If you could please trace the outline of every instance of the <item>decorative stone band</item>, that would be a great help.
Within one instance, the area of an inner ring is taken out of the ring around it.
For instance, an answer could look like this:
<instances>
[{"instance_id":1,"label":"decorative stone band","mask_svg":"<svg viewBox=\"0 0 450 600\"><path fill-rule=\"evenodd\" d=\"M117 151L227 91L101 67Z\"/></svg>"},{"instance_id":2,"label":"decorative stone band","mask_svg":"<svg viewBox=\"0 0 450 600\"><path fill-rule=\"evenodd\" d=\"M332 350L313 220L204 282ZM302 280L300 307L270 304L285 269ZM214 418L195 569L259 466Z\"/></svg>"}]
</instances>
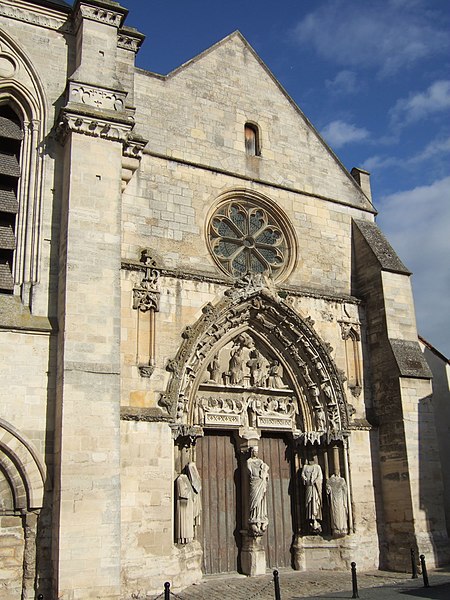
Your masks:
<instances>
[{"instance_id":1,"label":"decorative stone band","mask_svg":"<svg viewBox=\"0 0 450 600\"><path fill-rule=\"evenodd\" d=\"M256 419L256 426L261 429L272 429L291 430L293 427L293 422L292 418L279 416L260 416L258 415Z\"/></svg>"},{"instance_id":2,"label":"decorative stone band","mask_svg":"<svg viewBox=\"0 0 450 600\"><path fill-rule=\"evenodd\" d=\"M72 25L70 21L66 21L66 15L63 16L53 11L47 7L43 9L36 6L27 6L26 9L15 6L11 6L4 2L0 2L0 15L10 18L29 23L49 29L56 30L66 33L72 33ZM43 12L45 9L45 15Z\"/></svg>"},{"instance_id":3,"label":"decorative stone band","mask_svg":"<svg viewBox=\"0 0 450 600\"><path fill-rule=\"evenodd\" d=\"M73 132L117 142L124 143L128 142L128 137L134 124L129 121L121 120L112 120L81 114L64 109L61 115L56 130L56 137L63 145L69 133Z\"/></svg>"},{"instance_id":4,"label":"decorative stone band","mask_svg":"<svg viewBox=\"0 0 450 600\"><path fill-rule=\"evenodd\" d=\"M127 93L95 86L78 82L70 81L68 88L68 98L69 102L73 102L94 107L101 110L108 110L120 112L124 111Z\"/></svg>"},{"instance_id":5,"label":"decorative stone band","mask_svg":"<svg viewBox=\"0 0 450 600\"><path fill-rule=\"evenodd\" d=\"M213 427L222 425L226 425L228 427L236 427L238 428L242 426L241 417L240 415L227 414L219 413L206 413L204 416L204 425L207 426Z\"/></svg>"}]
</instances>

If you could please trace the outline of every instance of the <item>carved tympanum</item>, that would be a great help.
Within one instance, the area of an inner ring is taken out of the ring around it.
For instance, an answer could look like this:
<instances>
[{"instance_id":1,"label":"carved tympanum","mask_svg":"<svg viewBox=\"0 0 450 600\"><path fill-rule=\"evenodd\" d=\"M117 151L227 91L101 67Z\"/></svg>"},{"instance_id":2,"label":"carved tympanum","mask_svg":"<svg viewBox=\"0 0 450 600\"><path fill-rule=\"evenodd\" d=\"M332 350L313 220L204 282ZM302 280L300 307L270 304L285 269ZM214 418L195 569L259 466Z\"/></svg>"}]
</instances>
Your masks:
<instances>
[{"instance_id":1,"label":"carved tympanum","mask_svg":"<svg viewBox=\"0 0 450 600\"><path fill-rule=\"evenodd\" d=\"M176 357L169 362L172 375L163 400L165 407L179 422L202 427L251 428L292 431L296 437L304 437L305 442L335 439L341 439L348 427L348 415L338 371L326 346L313 331L312 320L304 320L283 300L266 288L249 290L245 288L235 288L217 306L205 305L200 320L184 330L182 343Z\"/></svg>"}]
</instances>

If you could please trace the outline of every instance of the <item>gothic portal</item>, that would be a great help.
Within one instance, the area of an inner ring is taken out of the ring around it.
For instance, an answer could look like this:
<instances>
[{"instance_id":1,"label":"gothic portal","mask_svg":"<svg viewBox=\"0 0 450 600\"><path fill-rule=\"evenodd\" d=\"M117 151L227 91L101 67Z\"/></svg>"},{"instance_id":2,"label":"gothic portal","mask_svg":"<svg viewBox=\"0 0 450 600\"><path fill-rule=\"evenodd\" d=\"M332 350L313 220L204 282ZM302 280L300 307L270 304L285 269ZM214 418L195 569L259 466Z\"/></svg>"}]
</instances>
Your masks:
<instances>
[{"instance_id":1,"label":"gothic portal","mask_svg":"<svg viewBox=\"0 0 450 600\"><path fill-rule=\"evenodd\" d=\"M409 272L376 225L369 173L356 167L349 173L240 33L235 32L166 76L134 66L144 35L126 24L128 10L112 0L1 0L0 13L0 551L2 600L35 597L91 600L157 596L169 580L176 591L210 573L240 572L255 576L268 568L347 569L356 557L359 569L409 569L411 548L426 554L430 568L447 561L450 510L445 431L447 398L432 397L431 374L418 342Z\"/></svg>"}]
</instances>

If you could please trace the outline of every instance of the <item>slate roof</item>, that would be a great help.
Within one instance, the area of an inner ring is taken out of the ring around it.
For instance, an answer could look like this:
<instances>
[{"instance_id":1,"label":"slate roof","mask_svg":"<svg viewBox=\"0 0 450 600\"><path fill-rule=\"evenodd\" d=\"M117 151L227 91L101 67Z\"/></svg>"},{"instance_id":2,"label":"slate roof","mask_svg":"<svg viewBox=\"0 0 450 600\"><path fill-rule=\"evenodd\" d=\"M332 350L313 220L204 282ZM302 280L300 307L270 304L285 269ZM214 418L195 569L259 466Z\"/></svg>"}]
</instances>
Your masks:
<instances>
[{"instance_id":1,"label":"slate roof","mask_svg":"<svg viewBox=\"0 0 450 600\"><path fill-rule=\"evenodd\" d=\"M0 116L0 137L17 140L23 140L23 133L19 125L13 121L13 120L3 116Z\"/></svg>"},{"instance_id":2,"label":"slate roof","mask_svg":"<svg viewBox=\"0 0 450 600\"><path fill-rule=\"evenodd\" d=\"M0 263L0 289L5 290L13 290L14 284L10 269L8 264Z\"/></svg>"},{"instance_id":3,"label":"slate roof","mask_svg":"<svg viewBox=\"0 0 450 600\"><path fill-rule=\"evenodd\" d=\"M18 205L15 194L12 190L4 189L0 188L0 211L10 213L16 214L18 211Z\"/></svg>"},{"instance_id":4,"label":"slate roof","mask_svg":"<svg viewBox=\"0 0 450 600\"><path fill-rule=\"evenodd\" d=\"M2 175L16 178L20 177L20 168L17 159L17 157L13 154L0 153L0 175Z\"/></svg>"}]
</instances>

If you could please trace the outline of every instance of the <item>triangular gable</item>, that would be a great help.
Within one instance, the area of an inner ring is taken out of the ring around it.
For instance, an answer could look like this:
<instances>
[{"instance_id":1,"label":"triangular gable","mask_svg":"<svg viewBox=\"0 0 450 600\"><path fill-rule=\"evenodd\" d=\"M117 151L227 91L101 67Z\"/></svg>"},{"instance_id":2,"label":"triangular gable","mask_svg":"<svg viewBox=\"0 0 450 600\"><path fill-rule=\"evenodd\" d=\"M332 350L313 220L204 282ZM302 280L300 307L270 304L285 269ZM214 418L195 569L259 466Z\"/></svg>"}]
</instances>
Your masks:
<instances>
[{"instance_id":1,"label":"triangular gable","mask_svg":"<svg viewBox=\"0 0 450 600\"><path fill-rule=\"evenodd\" d=\"M202 155L201 162L231 173L246 174L245 156L237 148L239 141L233 146L227 145L225 126L237 129L231 133L239 135L241 123L233 123L227 112L229 107L242 120L256 121L262 130L262 157L255 174L249 173L250 179L334 201L375 213L373 206L354 179L269 69L240 32L236 31L165 76L145 73L148 85L148 75L158 88L153 90L151 103L153 119L170 124L165 147L154 148L159 152L168 153L183 160L191 160L185 145L179 153L177 147L193 130L198 139L193 156ZM225 118L217 121L216 135L211 134L217 112L225 111ZM174 127L181 114L179 135L171 139L170 128ZM152 141L152 131L147 131L144 136ZM224 148L217 147L218 141L224 138ZM145 74L140 69L137 74ZM166 89L168 97L163 96Z\"/></svg>"}]
</instances>

